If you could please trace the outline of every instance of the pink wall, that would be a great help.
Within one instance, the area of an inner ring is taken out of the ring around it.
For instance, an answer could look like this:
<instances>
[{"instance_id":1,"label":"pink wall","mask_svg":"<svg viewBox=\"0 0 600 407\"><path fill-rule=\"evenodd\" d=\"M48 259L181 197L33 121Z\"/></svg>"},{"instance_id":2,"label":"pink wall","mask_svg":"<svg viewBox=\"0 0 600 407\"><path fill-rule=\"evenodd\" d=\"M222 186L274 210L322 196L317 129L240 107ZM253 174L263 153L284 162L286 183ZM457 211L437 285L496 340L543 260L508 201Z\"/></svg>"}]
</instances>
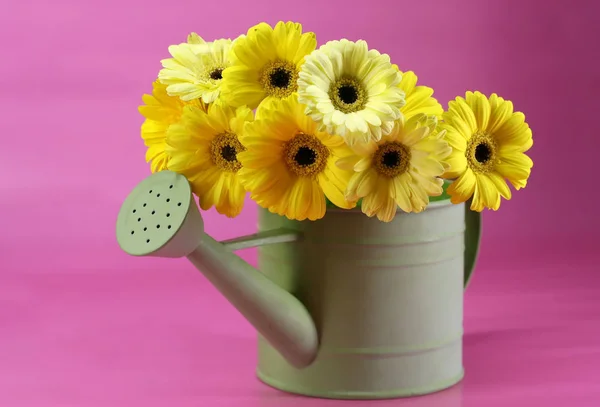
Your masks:
<instances>
[{"instance_id":1,"label":"pink wall","mask_svg":"<svg viewBox=\"0 0 600 407\"><path fill-rule=\"evenodd\" d=\"M599 162L600 137L597 124L600 91L598 3L593 1L445 1L367 1L353 8L348 1L206 1L106 0L102 1L60 0L49 2L20 0L4 4L0 19L0 170L0 268L28 271L82 271L116 266L139 270L149 261L129 258L118 250L114 237L114 222L121 202L132 187L148 173L139 128L143 118L136 112L142 93L148 92L170 44L180 42L193 30L207 39L238 35L260 21L296 20L317 34L319 43L342 37L367 40L371 46L389 54L401 68L415 70L423 83L433 87L442 103L470 89L499 93L524 111L534 133L535 144L531 152L535 164L529 186L503 205L498 213L485 213L485 258L522 255L520 247L535 248L547 243L566 254L596 235L600 222L595 206L598 196L593 169ZM255 220L254 205L248 205L240 218L231 221L212 213L206 215L207 230L219 238L253 232Z\"/></svg>"}]
</instances>

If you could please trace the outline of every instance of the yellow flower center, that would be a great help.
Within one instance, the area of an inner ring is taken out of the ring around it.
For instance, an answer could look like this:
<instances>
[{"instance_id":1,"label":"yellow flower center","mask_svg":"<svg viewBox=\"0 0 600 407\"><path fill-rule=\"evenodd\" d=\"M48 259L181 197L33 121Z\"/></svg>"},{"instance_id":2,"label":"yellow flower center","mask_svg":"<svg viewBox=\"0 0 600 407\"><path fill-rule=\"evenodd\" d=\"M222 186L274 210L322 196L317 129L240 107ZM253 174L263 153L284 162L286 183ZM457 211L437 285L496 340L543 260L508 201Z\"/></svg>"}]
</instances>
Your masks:
<instances>
[{"instance_id":1,"label":"yellow flower center","mask_svg":"<svg viewBox=\"0 0 600 407\"><path fill-rule=\"evenodd\" d=\"M379 174L387 177L392 178L402 174L408 170L411 158L411 154L408 147L398 142L388 142L380 146L374 154L373 163L374 167Z\"/></svg>"},{"instance_id":2,"label":"yellow flower center","mask_svg":"<svg viewBox=\"0 0 600 407\"><path fill-rule=\"evenodd\" d=\"M211 66L206 69L204 73L204 75L208 80L215 81L220 81L222 78L222 73L225 68L224 66L216 65L215 66Z\"/></svg>"},{"instance_id":3,"label":"yellow flower center","mask_svg":"<svg viewBox=\"0 0 600 407\"><path fill-rule=\"evenodd\" d=\"M284 160L289 169L297 176L311 177L315 177L325 169L330 152L326 146L316 137L302 133L298 133L297 135L285 144L284 151Z\"/></svg>"},{"instance_id":4,"label":"yellow flower center","mask_svg":"<svg viewBox=\"0 0 600 407\"><path fill-rule=\"evenodd\" d=\"M245 150L243 146L239 141L236 135L231 133L220 133L212 140L210 148L211 157L214 164L224 171L236 172L243 167L237 159L237 154Z\"/></svg>"},{"instance_id":5,"label":"yellow flower center","mask_svg":"<svg viewBox=\"0 0 600 407\"><path fill-rule=\"evenodd\" d=\"M277 60L269 63L264 67L260 76L260 82L263 88L268 95L280 98L284 98L297 91L298 87L297 81L298 79L298 72L295 64L288 61Z\"/></svg>"},{"instance_id":6,"label":"yellow flower center","mask_svg":"<svg viewBox=\"0 0 600 407\"><path fill-rule=\"evenodd\" d=\"M363 109L367 101L367 94L363 86L356 78L344 77L338 80L331 85L329 91L329 96L332 103L335 108L344 113L349 113L359 111Z\"/></svg>"},{"instance_id":7,"label":"yellow flower center","mask_svg":"<svg viewBox=\"0 0 600 407\"><path fill-rule=\"evenodd\" d=\"M485 173L493 171L497 155L497 146L495 141L491 135L484 133L477 133L472 136L467 145L466 156L469 167L476 172Z\"/></svg>"}]
</instances>

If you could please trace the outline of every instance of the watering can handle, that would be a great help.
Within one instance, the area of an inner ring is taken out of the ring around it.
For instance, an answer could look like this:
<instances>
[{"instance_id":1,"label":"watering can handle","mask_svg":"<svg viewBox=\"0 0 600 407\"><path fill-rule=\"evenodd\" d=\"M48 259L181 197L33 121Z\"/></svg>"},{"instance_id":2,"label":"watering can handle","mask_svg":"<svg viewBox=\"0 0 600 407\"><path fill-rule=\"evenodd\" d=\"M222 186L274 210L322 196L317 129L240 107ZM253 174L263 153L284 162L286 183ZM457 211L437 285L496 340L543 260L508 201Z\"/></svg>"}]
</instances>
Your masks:
<instances>
[{"instance_id":1,"label":"watering can handle","mask_svg":"<svg viewBox=\"0 0 600 407\"><path fill-rule=\"evenodd\" d=\"M475 212L470 209L470 201L465 202L465 236L464 267L464 288L467 288L473 274L478 257L480 245L482 224L482 217L480 212Z\"/></svg>"}]
</instances>

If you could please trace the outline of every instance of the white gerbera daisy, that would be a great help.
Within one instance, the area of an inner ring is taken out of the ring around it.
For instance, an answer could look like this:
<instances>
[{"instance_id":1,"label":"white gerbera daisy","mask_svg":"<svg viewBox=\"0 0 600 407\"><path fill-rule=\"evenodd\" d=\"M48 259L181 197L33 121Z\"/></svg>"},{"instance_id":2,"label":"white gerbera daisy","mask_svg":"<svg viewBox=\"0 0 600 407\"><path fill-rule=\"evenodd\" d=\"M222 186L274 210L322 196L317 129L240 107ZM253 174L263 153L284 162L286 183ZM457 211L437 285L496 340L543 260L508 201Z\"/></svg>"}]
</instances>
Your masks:
<instances>
[{"instance_id":1,"label":"white gerbera daisy","mask_svg":"<svg viewBox=\"0 0 600 407\"><path fill-rule=\"evenodd\" d=\"M360 142L379 141L381 137L391 131L394 121L402 116L400 109L405 103L405 92L398 86L402 77L400 72L391 64L389 56L373 49L369 50L366 42L361 40L354 42L344 39L339 41L330 41L307 56L299 74L298 89L299 101L307 106L305 113L320 125L320 130L341 136L351 145Z\"/></svg>"},{"instance_id":2,"label":"white gerbera daisy","mask_svg":"<svg viewBox=\"0 0 600 407\"><path fill-rule=\"evenodd\" d=\"M161 61L163 67L160 71L158 77L161 83L167 85L167 91L170 96L179 96L184 102L200 98L206 103L211 103L219 98L222 79L222 71L229 65L228 60L229 51L233 41L229 39L219 39L212 42L205 42L198 34L193 33L188 36L188 42L170 46L169 51L172 57Z\"/></svg>"}]
</instances>

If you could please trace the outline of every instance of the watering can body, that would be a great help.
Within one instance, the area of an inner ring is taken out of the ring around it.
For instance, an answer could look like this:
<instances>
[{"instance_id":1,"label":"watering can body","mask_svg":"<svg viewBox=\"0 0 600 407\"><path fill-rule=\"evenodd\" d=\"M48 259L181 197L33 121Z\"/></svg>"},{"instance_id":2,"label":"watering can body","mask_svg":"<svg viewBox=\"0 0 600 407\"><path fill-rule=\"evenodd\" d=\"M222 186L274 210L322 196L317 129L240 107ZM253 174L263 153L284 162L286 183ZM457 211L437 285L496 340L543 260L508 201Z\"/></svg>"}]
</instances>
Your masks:
<instances>
[{"instance_id":1,"label":"watering can body","mask_svg":"<svg viewBox=\"0 0 600 407\"><path fill-rule=\"evenodd\" d=\"M319 339L318 355L311 365L303 369L294 368L263 338L259 336L257 377L269 385L289 392L325 398L391 398L431 393L451 386L462 379L463 294L465 283L465 267L472 267L473 248L465 255L465 239L468 234L479 233L479 226L472 224L464 204L453 205L446 201L432 203L424 212L417 214L400 214L389 224L367 217L359 211L330 209L324 218L315 222L295 222L260 209L259 230L296 230L302 235L302 240L259 247L259 269L273 281L296 296L307 308L315 322Z\"/></svg>"},{"instance_id":2,"label":"watering can body","mask_svg":"<svg viewBox=\"0 0 600 407\"><path fill-rule=\"evenodd\" d=\"M126 252L138 256L187 257L228 300L245 316L258 331L258 357L257 376L266 384L284 391L317 397L356 399L390 398L426 394L452 386L463 378L462 344L463 291L473 269L479 243L480 215L465 209L465 204L453 205L447 200L432 203L424 212L417 214L398 214L391 223L383 223L356 210L329 209L324 218L313 222L297 222L259 208L259 232L252 236L219 243L204 233L202 221L185 178L168 170L148 177L132 192L123 205L117 221L118 242ZM166 215L167 228L154 229L152 239L140 240L137 236L144 232L142 215L156 223L155 215ZM254 246L259 250L258 271L234 254L235 249Z\"/></svg>"}]
</instances>

